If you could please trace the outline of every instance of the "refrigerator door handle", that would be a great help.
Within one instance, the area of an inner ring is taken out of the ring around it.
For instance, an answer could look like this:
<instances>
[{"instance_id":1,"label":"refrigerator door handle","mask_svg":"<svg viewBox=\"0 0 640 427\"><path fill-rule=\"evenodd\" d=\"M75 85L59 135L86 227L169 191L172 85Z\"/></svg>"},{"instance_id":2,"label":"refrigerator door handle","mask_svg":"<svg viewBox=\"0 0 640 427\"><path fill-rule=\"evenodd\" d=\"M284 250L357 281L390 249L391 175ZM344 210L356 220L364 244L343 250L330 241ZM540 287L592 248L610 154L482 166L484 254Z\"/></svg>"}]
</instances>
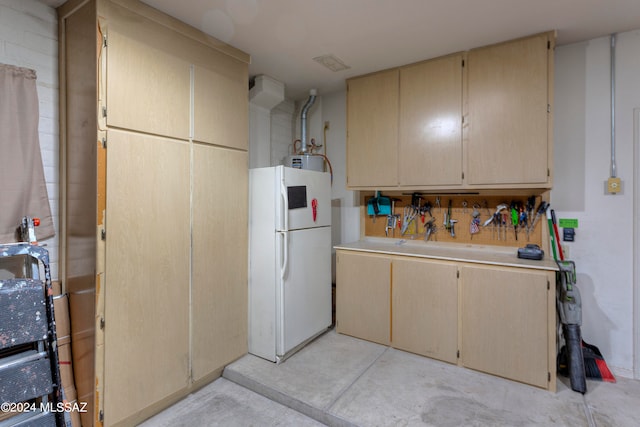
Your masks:
<instances>
[{"instance_id":1,"label":"refrigerator door handle","mask_svg":"<svg viewBox=\"0 0 640 427\"><path fill-rule=\"evenodd\" d=\"M283 203L283 209L281 213L282 216L284 221L284 226L283 230L288 231L288 217L289 213L288 198L287 189L285 185L284 180L281 180L280 187L280 193Z\"/></svg>"},{"instance_id":2,"label":"refrigerator door handle","mask_svg":"<svg viewBox=\"0 0 640 427\"><path fill-rule=\"evenodd\" d=\"M288 232L279 232L282 237L281 242L282 246L283 260L280 270L281 279L283 282L287 272L288 262Z\"/></svg>"}]
</instances>

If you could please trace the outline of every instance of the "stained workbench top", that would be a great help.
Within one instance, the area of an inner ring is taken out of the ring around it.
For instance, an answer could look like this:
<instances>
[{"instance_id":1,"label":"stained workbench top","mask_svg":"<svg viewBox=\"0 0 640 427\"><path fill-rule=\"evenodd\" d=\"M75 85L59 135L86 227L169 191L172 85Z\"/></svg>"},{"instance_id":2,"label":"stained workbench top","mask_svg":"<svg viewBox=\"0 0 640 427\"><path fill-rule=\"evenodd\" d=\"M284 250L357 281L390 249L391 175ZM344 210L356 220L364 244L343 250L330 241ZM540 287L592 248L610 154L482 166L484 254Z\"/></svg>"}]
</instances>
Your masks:
<instances>
[{"instance_id":1,"label":"stained workbench top","mask_svg":"<svg viewBox=\"0 0 640 427\"><path fill-rule=\"evenodd\" d=\"M400 239L376 238L369 237L355 242L334 246L338 250L356 251L389 255L408 256L422 258L474 263L481 264L558 271L558 266L551 256L546 251L543 260L538 261L517 258L517 248L509 247L496 247L484 245L470 245L434 242L415 241Z\"/></svg>"}]
</instances>

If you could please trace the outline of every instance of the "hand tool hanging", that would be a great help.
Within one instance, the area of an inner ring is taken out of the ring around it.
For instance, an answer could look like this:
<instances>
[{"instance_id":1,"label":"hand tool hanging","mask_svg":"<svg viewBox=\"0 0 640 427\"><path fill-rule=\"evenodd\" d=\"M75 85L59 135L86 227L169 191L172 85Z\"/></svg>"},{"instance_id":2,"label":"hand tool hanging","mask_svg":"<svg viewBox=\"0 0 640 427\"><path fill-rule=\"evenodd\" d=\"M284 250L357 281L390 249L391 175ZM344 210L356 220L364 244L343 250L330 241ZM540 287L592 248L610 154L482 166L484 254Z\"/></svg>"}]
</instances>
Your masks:
<instances>
[{"instance_id":1,"label":"hand tool hanging","mask_svg":"<svg viewBox=\"0 0 640 427\"><path fill-rule=\"evenodd\" d=\"M472 239L474 234L478 233L480 230L479 225L480 227L480 213L478 210L479 205L474 203L473 208L472 214L472 219L470 223L470 238Z\"/></svg>"},{"instance_id":2,"label":"hand tool hanging","mask_svg":"<svg viewBox=\"0 0 640 427\"><path fill-rule=\"evenodd\" d=\"M530 231L528 225L533 221L534 217L534 212L535 206L536 196L530 196L527 200L526 207L527 219L527 223L525 227L525 231L527 235L527 239L529 239L529 237Z\"/></svg>"},{"instance_id":3,"label":"hand tool hanging","mask_svg":"<svg viewBox=\"0 0 640 427\"><path fill-rule=\"evenodd\" d=\"M399 215L395 214L395 203L401 199L391 199L391 211L387 217L387 223L385 229L385 234L387 237L390 229L392 232L392 237L396 236L395 235L395 229L398 224Z\"/></svg>"},{"instance_id":4,"label":"hand tool hanging","mask_svg":"<svg viewBox=\"0 0 640 427\"><path fill-rule=\"evenodd\" d=\"M495 213L491 216L484 222L483 227L485 227L493 223L493 230L497 232L497 240L500 240L500 231L501 233L500 226L502 221L500 212L508 208L507 204L501 204L496 207ZM492 234L493 236L493 231Z\"/></svg>"},{"instance_id":5,"label":"hand tool hanging","mask_svg":"<svg viewBox=\"0 0 640 427\"><path fill-rule=\"evenodd\" d=\"M516 242L518 239L517 233L518 223L518 202L514 201L511 202L511 207L510 211L511 215L511 223L514 229L514 234Z\"/></svg>"},{"instance_id":6,"label":"hand tool hanging","mask_svg":"<svg viewBox=\"0 0 640 427\"><path fill-rule=\"evenodd\" d=\"M527 234L534 230L537 223L540 217L544 215L548 207L549 206L547 202L543 201L542 200L536 212L534 219L530 224L527 230Z\"/></svg>"},{"instance_id":7,"label":"hand tool hanging","mask_svg":"<svg viewBox=\"0 0 640 427\"><path fill-rule=\"evenodd\" d=\"M445 228L447 231L451 231L451 221L452 205L452 201L450 198L447 210L444 217L444 224Z\"/></svg>"},{"instance_id":8,"label":"hand tool hanging","mask_svg":"<svg viewBox=\"0 0 640 427\"><path fill-rule=\"evenodd\" d=\"M405 206L403 209L403 218L402 223L401 234L404 235L407 231L408 228L411 222L414 221L417 214L417 211L414 206Z\"/></svg>"},{"instance_id":9,"label":"hand tool hanging","mask_svg":"<svg viewBox=\"0 0 640 427\"><path fill-rule=\"evenodd\" d=\"M430 239L431 235L435 233L437 231L437 227L435 225L435 218L432 217L425 225L425 236L424 240L427 241Z\"/></svg>"}]
</instances>

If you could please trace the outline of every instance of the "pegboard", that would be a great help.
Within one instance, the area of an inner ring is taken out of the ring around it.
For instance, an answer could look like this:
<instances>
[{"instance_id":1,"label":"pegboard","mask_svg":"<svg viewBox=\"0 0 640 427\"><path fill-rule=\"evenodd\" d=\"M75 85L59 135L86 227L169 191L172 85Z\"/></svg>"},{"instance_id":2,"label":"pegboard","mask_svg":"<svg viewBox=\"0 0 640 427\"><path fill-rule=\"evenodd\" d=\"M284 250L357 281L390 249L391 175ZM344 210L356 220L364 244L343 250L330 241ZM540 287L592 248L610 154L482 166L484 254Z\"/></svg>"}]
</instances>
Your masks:
<instances>
[{"instance_id":1,"label":"pegboard","mask_svg":"<svg viewBox=\"0 0 640 427\"><path fill-rule=\"evenodd\" d=\"M385 232L388 219L387 215L367 215L367 201L375 195L370 192L362 192L361 203L365 236L413 240L425 240L426 223L433 218L436 229L429 237L429 241L516 247L522 247L531 242L544 248L543 231L548 229L544 225L547 220L544 214L540 215L533 228L527 233L527 227L519 225L515 231L512 223L510 207L514 204L526 208L528 197L536 197L532 218L527 220L530 225L534 218L544 195L479 195L473 194L451 195L420 194L420 206L431 205L431 215L426 211L424 217L417 215L407 228L406 232L402 234L402 224L405 208L412 205L412 195L406 194L382 193L381 197L388 197L395 201L393 213L398 219L398 226ZM505 204L508 208L502 212L506 215L506 226L502 224L498 227L493 221L486 226L485 222L492 217L500 204ZM480 224L476 233L472 233L470 229L474 210L478 211ZM445 227L444 221L450 209L451 214L450 218L456 221L453 228L454 233Z\"/></svg>"}]
</instances>

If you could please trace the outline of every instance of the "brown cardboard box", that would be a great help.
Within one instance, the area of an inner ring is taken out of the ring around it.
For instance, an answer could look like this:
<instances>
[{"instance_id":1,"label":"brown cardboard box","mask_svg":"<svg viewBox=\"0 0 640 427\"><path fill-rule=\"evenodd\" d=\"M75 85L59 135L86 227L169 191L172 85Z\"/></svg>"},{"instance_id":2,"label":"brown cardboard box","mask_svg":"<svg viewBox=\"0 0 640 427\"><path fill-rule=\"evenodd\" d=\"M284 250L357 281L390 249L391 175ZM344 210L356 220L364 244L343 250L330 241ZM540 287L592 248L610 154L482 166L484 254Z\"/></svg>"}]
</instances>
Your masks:
<instances>
[{"instance_id":1,"label":"brown cardboard box","mask_svg":"<svg viewBox=\"0 0 640 427\"><path fill-rule=\"evenodd\" d=\"M69 299L71 311L73 352L73 358L76 383L75 385L79 395L84 396L93 392L95 388L94 360L95 336L95 291L84 291L69 294Z\"/></svg>"},{"instance_id":2,"label":"brown cardboard box","mask_svg":"<svg viewBox=\"0 0 640 427\"><path fill-rule=\"evenodd\" d=\"M59 281L52 281L53 297L54 295L54 297L62 294L62 289L61 282Z\"/></svg>"},{"instance_id":3,"label":"brown cardboard box","mask_svg":"<svg viewBox=\"0 0 640 427\"><path fill-rule=\"evenodd\" d=\"M73 368L71 354L71 346L69 343L58 347L58 356L60 376L61 382L64 389L71 387L75 387L74 383Z\"/></svg>"},{"instance_id":4,"label":"brown cardboard box","mask_svg":"<svg viewBox=\"0 0 640 427\"><path fill-rule=\"evenodd\" d=\"M71 339L71 334L69 313L68 298L66 294L62 295L54 296L53 300L54 302L54 312L56 324L56 331L58 346L70 343Z\"/></svg>"},{"instance_id":5,"label":"brown cardboard box","mask_svg":"<svg viewBox=\"0 0 640 427\"><path fill-rule=\"evenodd\" d=\"M79 407L77 402L79 401L75 400L70 403L72 403L71 408L75 409L69 412L71 420L71 426L74 427L82 427L81 418L81 412L74 410ZM92 424L84 424L88 426ZM81 408L83 406L81 405L80 405Z\"/></svg>"},{"instance_id":6,"label":"brown cardboard box","mask_svg":"<svg viewBox=\"0 0 640 427\"><path fill-rule=\"evenodd\" d=\"M63 388L64 400L68 402L77 400L77 392L74 386L73 385L69 385L67 386L63 386Z\"/></svg>"},{"instance_id":7,"label":"brown cardboard box","mask_svg":"<svg viewBox=\"0 0 640 427\"><path fill-rule=\"evenodd\" d=\"M89 426L94 425L93 400L93 394L89 394L78 398L78 402L82 407L86 401L86 411L79 413L82 422L82 426Z\"/></svg>"}]
</instances>

